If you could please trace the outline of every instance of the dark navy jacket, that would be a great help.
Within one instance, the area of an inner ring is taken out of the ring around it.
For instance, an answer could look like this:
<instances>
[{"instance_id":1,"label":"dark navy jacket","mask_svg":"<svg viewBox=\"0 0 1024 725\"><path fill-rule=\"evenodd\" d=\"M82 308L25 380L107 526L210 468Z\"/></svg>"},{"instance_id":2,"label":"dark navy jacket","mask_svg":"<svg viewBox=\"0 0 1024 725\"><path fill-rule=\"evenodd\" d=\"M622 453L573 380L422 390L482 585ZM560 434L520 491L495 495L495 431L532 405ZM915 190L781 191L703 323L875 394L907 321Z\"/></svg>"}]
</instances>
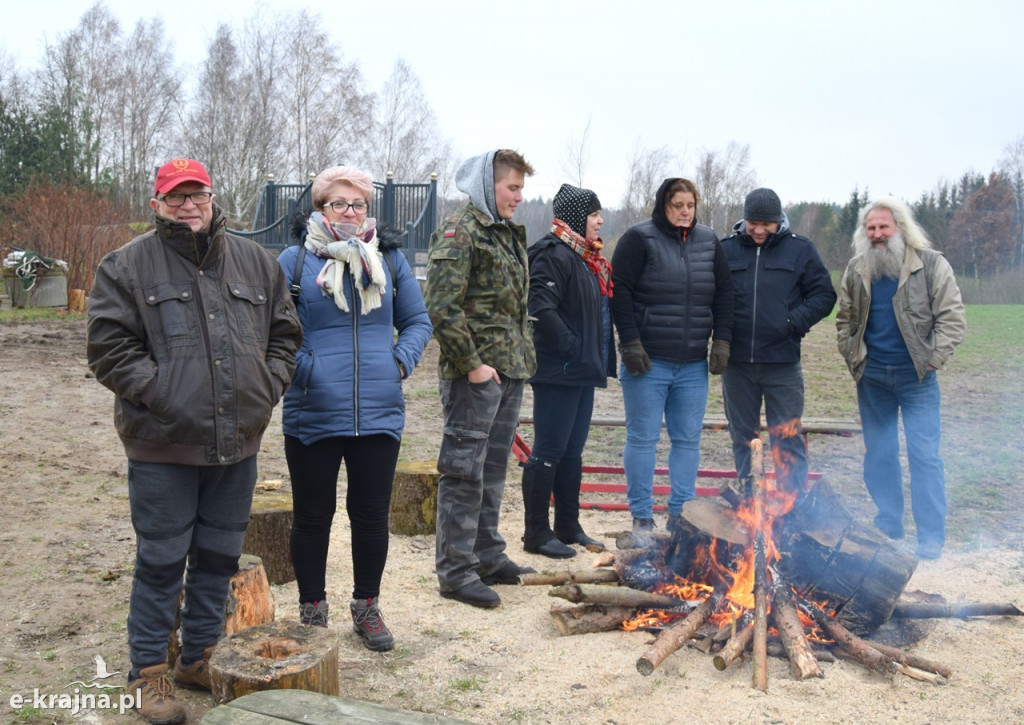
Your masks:
<instances>
[{"instance_id":1,"label":"dark navy jacket","mask_svg":"<svg viewBox=\"0 0 1024 725\"><path fill-rule=\"evenodd\" d=\"M812 242L805 237L792 233L786 219L775 234L770 235L764 245L758 247L746 232L744 222L738 222L734 227L734 234L722 241L734 282L735 296L735 318L729 360L744 363L786 363L800 361L801 340L811 327L831 312L837 298L829 273Z\"/></svg>"},{"instance_id":2,"label":"dark navy jacket","mask_svg":"<svg viewBox=\"0 0 1024 725\"><path fill-rule=\"evenodd\" d=\"M602 330L602 307L604 300L597 278L579 255L550 232L528 249L530 274L529 313L535 318L533 334L537 357L537 371L529 382L576 386L607 387L607 377L615 377L616 358L611 330Z\"/></svg>"},{"instance_id":3,"label":"dark navy jacket","mask_svg":"<svg viewBox=\"0 0 1024 725\"><path fill-rule=\"evenodd\" d=\"M283 405L283 431L306 445L328 437L386 434L400 440L404 426L405 404L399 362L410 376L433 332L418 283L394 238L388 239L384 230L378 230L379 247L384 255L391 255L396 278L392 279L392 265L381 263L387 278L387 292L382 298L380 307L363 316L357 294L353 299L351 276L345 275L344 292L350 312L341 312L331 296L325 296L315 280L327 261L306 250L301 271L301 292L295 304L304 333L303 344L296 357L296 371ZM286 248L277 258L290 284L294 275L298 245ZM293 233L305 240L304 224L293 222Z\"/></svg>"},{"instance_id":4,"label":"dark navy jacket","mask_svg":"<svg viewBox=\"0 0 1024 725\"><path fill-rule=\"evenodd\" d=\"M618 241L612 260L614 287L612 307L621 345L639 338L650 357L680 363L707 359L708 338L730 341L733 321L733 289L727 261L718 239L710 228L695 223L688 229L673 227L664 214L666 190L676 178L665 179L657 194L652 219L633 226Z\"/></svg>"}]
</instances>

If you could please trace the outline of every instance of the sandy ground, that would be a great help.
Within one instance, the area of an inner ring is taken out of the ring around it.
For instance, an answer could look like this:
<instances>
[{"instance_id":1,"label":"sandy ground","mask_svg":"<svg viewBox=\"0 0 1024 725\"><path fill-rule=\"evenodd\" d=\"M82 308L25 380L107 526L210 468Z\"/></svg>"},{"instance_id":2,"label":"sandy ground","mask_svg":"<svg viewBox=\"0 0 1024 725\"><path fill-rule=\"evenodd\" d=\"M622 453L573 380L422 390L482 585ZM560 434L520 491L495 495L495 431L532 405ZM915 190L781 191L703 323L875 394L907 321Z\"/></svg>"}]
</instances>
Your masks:
<instances>
[{"instance_id":1,"label":"sandy ground","mask_svg":"<svg viewBox=\"0 0 1024 725\"><path fill-rule=\"evenodd\" d=\"M504 605L494 610L480 610L439 598L433 570L433 537L393 537L380 603L398 644L391 654L365 651L351 631L345 605L351 586L348 521L336 519L328 581L329 595L339 614L332 622L341 638L341 687L343 696L480 723L619 723L713 721L727 723L1024 723L1024 688L1020 685L1024 655L1024 619L1001 617L937 621L913 651L954 668L955 677L942 687L898 676L888 679L847 661L824 665L823 679L794 681L785 660L770 661L768 693L752 690L750 662L740 662L724 672L716 671L708 656L690 648L675 653L650 677L639 676L634 665L653 636L619 631L561 638L549 615L547 587L500 587ZM111 672L128 670L125 628L134 546L128 515L125 460L111 423L112 396L87 374L83 320L0 326L0 567L0 722L142 722L137 717L90 710L73 715L60 708L14 712L11 697L74 692L73 682L95 675L94 656L102 656ZM940 560L920 563L907 588L942 594L947 601L1024 603L1024 559L1017 541L992 538L990 544L950 545ZM440 431L433 362L437 352L432 342L425 361L408 385L409 419L402 456L406 459L433 459ZM812 466L839 483L859 480L859 440L819 436L811 440ZM522 506L512 465L501 525L513 559L540 569L552 562L521 552ZM277 420L267 435L260 462L260 478L288 481ZM584 529L610 542L614 533L629 528L628 513L584 512ZM703 465L728 466L728 451L722 437L707 436ZM279 618L297 618L295 585L275 587ZM194 722L214 704L206 693L185 694ZM599 412L612 415L620 402L615 384L600 397ZM596 448L613 457L621 452L594 436ZM584 553L568 564L588 567L594 555ZM864 497L853 496L853 508L864 507Z\"/></svg>"}]
</instances>

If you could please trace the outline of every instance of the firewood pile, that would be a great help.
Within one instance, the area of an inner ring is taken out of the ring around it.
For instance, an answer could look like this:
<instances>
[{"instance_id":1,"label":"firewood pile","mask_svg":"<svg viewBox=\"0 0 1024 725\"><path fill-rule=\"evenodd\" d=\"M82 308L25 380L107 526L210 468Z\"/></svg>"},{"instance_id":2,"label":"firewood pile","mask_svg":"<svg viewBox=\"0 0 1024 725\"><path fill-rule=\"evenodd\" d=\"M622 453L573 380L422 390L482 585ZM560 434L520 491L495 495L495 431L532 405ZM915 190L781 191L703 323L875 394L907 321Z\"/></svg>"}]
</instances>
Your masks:
<instances>
[{"instance_id":1,"label":"firewood pile","mask_svg":"<svg viewBox=\"0 0 1024 725\"><path fill-rule=\"evenodd\" d=\"M794 678L823 677L822 663L844 658L889 677L897 673L936 684L945 684L954 674L950 667L869 638L891 619L1024 615L1012 604L969 604L953 607L944 603L908 601L904 591L918 561L907 549L855 521L826 482L820 481L804 494L785 501L773 496L762 478L750 500L693 500L684 507L682 525L671 534L653 534L640 539L628 532L617 539L618 551L601 553L591 570L530 573L522 577L523 585L550 585L549 595L569 601L576 606L553 605L551 613L563 636L618 629L654 631L657 636L637 661L637 671L646 676L686 644L712 657L713 666L722 671L750 655L753 688L767 691L767 656L787 657Z\"/></svg>"}]
</instances>

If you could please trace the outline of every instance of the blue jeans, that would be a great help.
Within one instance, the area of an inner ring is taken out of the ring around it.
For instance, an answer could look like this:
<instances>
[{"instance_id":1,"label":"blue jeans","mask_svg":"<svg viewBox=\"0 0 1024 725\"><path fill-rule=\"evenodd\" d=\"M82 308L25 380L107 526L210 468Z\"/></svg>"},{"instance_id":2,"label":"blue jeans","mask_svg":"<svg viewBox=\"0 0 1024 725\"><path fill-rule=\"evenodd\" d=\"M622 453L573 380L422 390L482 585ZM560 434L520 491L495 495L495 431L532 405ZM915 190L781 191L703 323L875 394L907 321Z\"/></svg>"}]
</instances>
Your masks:
<instances>
[{"instance_id":1,"label":"blue jeans","mask_svg":"<svg viewBox=\"0 0 1024 725\"><path fill-rule=\"evenodd\" d=\"M946 505L944 467L939 451L941 431L939 385L934 371L929 371L921 382L912 365L889 365L873 362L869 357L862 377L856 386L866 451L864 459L864 481L879 511L874 523L885 531L902 531L904 503L899 451L898 416L902 412L910 474L912 509L919 542L945 543Z\"/></svg>"},{"instance_id":2,"label":"blue jeans","mask_svg":"<svg viewBox=\"0 0 1024 725\"><path fill-rule=\"evenodd\" d=\"M676 363L652 358L650 371L640 376L631 375L623 364L619 367L626 419L626 442L624 450L624 465L630 511L635 518L653 518L653 479L656 460L656 447L660 437L663 417L671 445L668 462L671 488L668 503L669 514L678 514L686 501L694 498L700 454L700 443L709 387L707 361Z\"/></svg>"},{"instance_id":3,"label":"blue jeans","mask_svg":"<svg viewBox=\"0 0 1024 725\"><path fill-rule=\"evenodd\" d=\"M750 440L760 437L761 421L760 414L763 400L768 427L777 486L780 490L798 492L806 490L808 468L805 442L800 423L804 405L804 385L800 363L747 363L730 360L722 378L724 408L728 421L738 482L747 490L752 482Z\"/></svg>"},{"instance_id":4,"label":"blue jeans","mask_svg":"<svg viewBox=\"0 0 1024 725\"><path fill-rule=\"evenodd\" d=\"M230 578L235 574L249 518L257 470L255 454L237 464L221 466L195 466L129 461L128 486L131 518L138 542L127 627L133 677L139 669L165 662L184 576L185 599L181 614L182 659L187 662L198 660L205 649L217 643L222 635Z\"/></svg>"}]
</instances>

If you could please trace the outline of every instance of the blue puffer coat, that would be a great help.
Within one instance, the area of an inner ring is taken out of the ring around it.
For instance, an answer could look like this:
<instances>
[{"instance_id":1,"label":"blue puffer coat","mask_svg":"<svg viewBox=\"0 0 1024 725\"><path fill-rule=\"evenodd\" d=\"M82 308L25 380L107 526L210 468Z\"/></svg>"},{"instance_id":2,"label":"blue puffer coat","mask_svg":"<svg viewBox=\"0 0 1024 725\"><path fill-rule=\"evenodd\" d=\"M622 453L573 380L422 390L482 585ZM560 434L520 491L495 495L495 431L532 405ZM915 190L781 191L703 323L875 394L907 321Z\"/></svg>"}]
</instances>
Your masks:
<instances>
[{"instance_id":1,"label":"blue puffer coat","mask_svg":"<svg viewBox=\"0 0 1024 725\"><path fill-rule=\"evenodd\" d=\"M296 306L304 334L303 344L296 357L296 371L283 403L283 432L307 445L328 437L388 434L400 441L406 417L400 364L410 376L431 336L432 328L417 281L393 236L380 228L377 239L382 253L391 257L392 264L382 263L388 286L380 307L365 315L360 313L358 295L353 295L351 277L346 275L345 295L350 312L341 311L330 296L325 296L315 281L326 261L307 250L304 254L300 293ZM298 245L286 248L277 258L289 282L293 283ZM293 235L302 243L305 238L305 214L293 220ZM392 279L392 266L398 281Z\"/></svg>"}]
</instances>

